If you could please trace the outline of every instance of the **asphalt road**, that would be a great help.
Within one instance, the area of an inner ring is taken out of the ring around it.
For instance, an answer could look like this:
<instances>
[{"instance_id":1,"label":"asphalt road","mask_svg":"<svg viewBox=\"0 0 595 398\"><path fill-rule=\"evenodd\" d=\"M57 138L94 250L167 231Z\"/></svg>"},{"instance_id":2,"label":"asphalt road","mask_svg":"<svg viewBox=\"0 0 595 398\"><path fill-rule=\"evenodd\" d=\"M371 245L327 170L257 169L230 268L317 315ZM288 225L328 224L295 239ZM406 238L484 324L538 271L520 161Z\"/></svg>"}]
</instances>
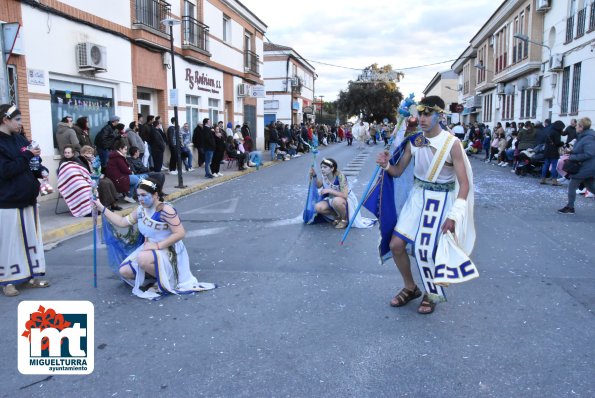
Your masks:
<instances>
[{"instance_id":1,"label":"asphalt road","mask_svg":"<svg viewBox=\"0 0 595 398\"><path fill-rule=\"evenodd\" d=\"M304 226L300 221L307 189L307 171L312 158L310 154L225 183L174 202L183 219L193 271L199 280L218 283L218 290L152 302L131 296L130 289L110 274L104 251L100 250L99 289L92 288L91 234L69 239L46 253L51 288L24 290L17 299L0 297L0 332L2 336L0 371L3 397L56 397L73 394L80 397L193 396L226 397L534 397L595 396L595 353L593 308L595 303L595 201L578 197L575 216L558 215L555 210L565 205L565 188L539 185L536 178L519 178L505 169L471 160L475 175L477 242L473 256L481 275L479 279L447 289L448 303L439 305L432 316L418 315L416 302L402 308L391 308L387 302L403 286L394 264L379 265L376 257L377 229L353 230L343 247L338 245L342 233L327 225ZM17 306L20 300L90 300L95 306L95 371L89 376L22 376L17 369ZM374 169L374 154L381 146L360 151L353 147L336 145L323 149L318 157L334 157L344 169L357 157L365 160L360 171L349 177L359 197Z\"/></svg>"}]
</instances>

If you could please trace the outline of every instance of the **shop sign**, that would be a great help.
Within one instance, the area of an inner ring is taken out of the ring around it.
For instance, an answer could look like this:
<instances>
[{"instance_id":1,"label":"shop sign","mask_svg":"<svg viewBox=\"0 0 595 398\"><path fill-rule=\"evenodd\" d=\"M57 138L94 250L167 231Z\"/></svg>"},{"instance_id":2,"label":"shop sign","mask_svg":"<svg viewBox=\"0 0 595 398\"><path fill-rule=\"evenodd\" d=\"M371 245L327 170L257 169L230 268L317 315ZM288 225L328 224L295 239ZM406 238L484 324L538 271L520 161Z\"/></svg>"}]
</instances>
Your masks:
<instances>
[{"instance_id":1,"label":"shop sign","mask_svg":"<svg viewBox=\"0 0 595 398\"><path fill-rule=\"evenodd\" d=\"M45 86L45 74L44 70L30 69L28 69L27 72L28 84L33 85Z\"/></svg>"},{"instance_id":2,"label":"shop sign","mask_svg":"<svg viewBox=\"0 0 595 398\"><path fill-rule=\"evenodd\" d=\"M194 89L211 93L215 94L219 94L222 88L222 84L221 80L217 80L209 77L208 74L201 73L197 70L194 71L190 68L186 68L185 72L185 81L187 81L190 90Z\"/></svg>"},{"instance_id":3,"label":"shop sign","mask_svg":"<svg viewBox=\"0 0 595 398\"><path fill-rule=\"evenodd\" d=\"M305 106L303 109L303 113L306 114L312 114L313 112L313 108L310 106Z\"/></svg>"}]
</instances>

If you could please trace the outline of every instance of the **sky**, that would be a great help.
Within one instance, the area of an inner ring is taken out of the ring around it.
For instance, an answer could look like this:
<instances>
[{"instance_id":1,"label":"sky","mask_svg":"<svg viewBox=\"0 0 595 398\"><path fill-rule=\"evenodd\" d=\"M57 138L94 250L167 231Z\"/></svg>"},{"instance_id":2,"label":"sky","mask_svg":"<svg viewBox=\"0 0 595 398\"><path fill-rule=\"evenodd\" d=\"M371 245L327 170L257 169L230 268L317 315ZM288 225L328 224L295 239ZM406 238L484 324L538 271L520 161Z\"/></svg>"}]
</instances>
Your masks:
<instances>
[{"instance_id":1,"label":"sky","mask_svg":"<svg viewBox=\"0 0 595 398\"><path fill-rule=\"evenodd\" d=\"M317 61L357 69L362 69L374 63L381 65L391 64L394 70L401 70L406 74L399 84L400 91L406 95L413 92L418 100L423 95L422 91L437 72L449 70L452 64L468 46L470 41L503 1L497 0L427 0L423 1L399 0L370 0L366 1L344 0L303 0L299 1L275 0L239 0L268 26L265 36L273 43L291 47L315 67L318 78L315 83L315 96L324 95L324 101L332 101L336 99L340 90L347 89L348 81L356 79L360 71L328 66L312 61ZM405 68L448 61L438 65L412 69Z\"/></svg>"}]
</instances>

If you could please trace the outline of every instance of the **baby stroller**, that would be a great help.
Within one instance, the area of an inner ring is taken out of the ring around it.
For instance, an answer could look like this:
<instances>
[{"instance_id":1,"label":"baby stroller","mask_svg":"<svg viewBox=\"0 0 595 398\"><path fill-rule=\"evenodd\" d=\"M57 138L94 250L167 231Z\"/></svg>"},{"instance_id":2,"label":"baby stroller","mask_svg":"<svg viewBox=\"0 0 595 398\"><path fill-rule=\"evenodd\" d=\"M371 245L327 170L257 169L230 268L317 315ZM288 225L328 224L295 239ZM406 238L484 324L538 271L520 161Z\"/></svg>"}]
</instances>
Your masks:
<instances>
[{"instance_id":1,"label":"baby stroller","mask_svg":"<svg viewBox=\"0 0 595 398\"><path fill-rule=\"evenodd\" d=\"M522 176L529 174L537 174L541 173L541 169L543 165L545 156L544 157L544 153L545 145L541 144L534 148L530 148L526 150L520 152L518 158L518 163L517 167L515 171L516 174Z\"/></svg>"}]
</instances>

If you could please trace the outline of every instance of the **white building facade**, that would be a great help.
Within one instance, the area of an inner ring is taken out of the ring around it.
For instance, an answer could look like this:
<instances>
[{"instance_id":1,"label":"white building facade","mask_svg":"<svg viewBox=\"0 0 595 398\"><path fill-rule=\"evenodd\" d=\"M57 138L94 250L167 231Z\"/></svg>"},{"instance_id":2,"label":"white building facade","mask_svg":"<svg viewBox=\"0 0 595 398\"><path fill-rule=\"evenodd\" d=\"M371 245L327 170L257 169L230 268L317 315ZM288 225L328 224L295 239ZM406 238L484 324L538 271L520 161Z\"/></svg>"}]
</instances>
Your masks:
<instances>
[{"instance_id":1,"label":"white building facade","mask_svg":"<svg viewBox=\"0 0 595 398\"><path fill-rule=\"evenodd\" d=\"M263 41L266 25L240 2L233 0L206 1L202 0L184 0L170 3L162 0L73 0L29 2L7 0L8 14L2 16L1 24L11 24L20 28L13 51L3 67L6 71L9 100L17 103L22 112L26 134L41 144L43 163L51 170L56 170L60 158L54 136L57 124L64 116L89 117L92 138L106 124L111 115L118 115L124 125L137 120L137 115L160 115L165 128L173 116L176 97L180 123L189 122L191 129L205 118L237 124L249 123L257 149L264 147L264 90L250 90L251 95L243 95L244 88L263 87L262 71ZM172 29L175 58L172 63L169 28L160 23L168 17L180 22ZM177 96L170 96L173 80L171 66L175 64Z\"/></svg>"},{"instance_id":2,"label":"white building facade","mask_svg":"<svg viewBox=\"0 0 595 398\"><path fill-rule=\"evenodd\" d=\"M471 40L469 46L451 67L459 76L459 102L465 106L460 115L463 122L467 123L477 121L492 125L498 123L532 121L548 119L561 120L567 125L571 119L587 116L593 119L595 115L595 98L590 94L595 87L595 81L587 78L595 69L595 63L592 52L595 46L595 5L593 0L569 0L563 1L541 0L506 0L494 13Z\"/></svg>"},{"instance_id":3,"label":"white building facade","mask_svg":"<svg viewBox=\"0 0 595 398\"><path fill-rule=\"evenodd\" d=\"M278 121L291 125L297 123L313 121L315 116L314 95L316 75L315 68L300 56L296 51L289 47L264 42L264 61L265 67L264 76L266 94L264 114L265 124Z\"/></svg>"}]
</instances>

